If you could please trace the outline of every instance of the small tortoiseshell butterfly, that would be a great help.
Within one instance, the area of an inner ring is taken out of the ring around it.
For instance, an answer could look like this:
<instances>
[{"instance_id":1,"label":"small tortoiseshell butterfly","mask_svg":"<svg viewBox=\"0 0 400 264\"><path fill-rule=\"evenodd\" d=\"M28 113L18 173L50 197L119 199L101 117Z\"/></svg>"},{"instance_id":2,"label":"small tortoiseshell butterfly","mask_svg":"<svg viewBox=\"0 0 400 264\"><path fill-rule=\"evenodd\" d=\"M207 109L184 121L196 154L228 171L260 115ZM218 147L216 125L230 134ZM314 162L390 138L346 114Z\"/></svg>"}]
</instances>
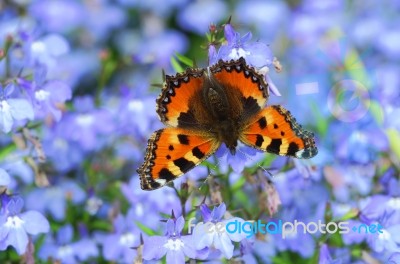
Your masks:
<instances>
[{"instance_id":1,"label":"small tortoiseshell butterfly","mask_svg":"<svg viewBox=\"0 0 400 264\"><path fill-rule=\"evenodd\" d=\"M146 190L151 190L159 188L192 169L210 156L224 143L233 155L235 152L238 140L249 146L264 151L280 155L306 159L315 156L318 152L314 142L313 133L303 130L289 112L279 105L265 107L269 94L268 84L264 81L264 77L253 68L247 65L244 58L238 60L227 62L220 60L216 65L203 69L188 68L184 73L179 73L175 76L166 76L166 81L157 102L157 112L161 120L167 127L154 132L149 139L144 164L137 170L141 179L141 189Z\"/></svg>"}]
</instances>

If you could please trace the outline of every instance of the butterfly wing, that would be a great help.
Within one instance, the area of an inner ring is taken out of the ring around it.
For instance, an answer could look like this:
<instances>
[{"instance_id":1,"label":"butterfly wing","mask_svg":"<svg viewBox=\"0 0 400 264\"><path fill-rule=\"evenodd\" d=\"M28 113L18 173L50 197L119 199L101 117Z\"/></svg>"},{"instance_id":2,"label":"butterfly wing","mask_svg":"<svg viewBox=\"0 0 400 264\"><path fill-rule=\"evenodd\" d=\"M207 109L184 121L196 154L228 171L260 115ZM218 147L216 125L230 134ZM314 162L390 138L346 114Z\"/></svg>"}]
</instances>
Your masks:
<instances>
[{"instance_id":1,"label":"butterfly wing","mask_svg":"<svg viewBox=\"0 0 400 264\"><path fill-rule=\"evenodd\" d=\"M193 69L189 68L183 73L179 73L174 76L167 76L161 93L157 100L157 108L156 110L162 122L167 126L187 128L193 128L198 125L198 121L192 114L193 106L201 106L198 102L200 93L203 86L204 78L203 80L204 69ZM197 100L197 102L193 101Z\"/></svg>"},{"instance_id":2,"label":"butterfly wing","mask_svg":"<svg viewBox=\"0 0 400 264\"><path fill-rule=\"evenodd\" d=\"M193 130L188 130L173 127L161 129L153 133L148 142L145 160L141 167L137 171L140 176L142 190L151 190L156 189L175 179L196 166L206 159L216 151L220 144L212 137L204 132L197 132Z\"/></svg>"},{"instance_id":3,"label":"butterfly wing","mask_svg":"<svg viewBox=\"0 0 400 264\"><path fill-rule=\"evenodd\" d=\"M239 116L244 121L262 109L265 105L269 96L269 92L268 85L265 81L263 76L258 73L254 68L247 65L245 59L241 58L235 61L233 60L227 62L220 60L215 66L211 67L211 73L213 73L213 77L224 87L230 106L234 106L232 109L233 113L231 113L232 118Z\"/></svg>"},{"instance_id":4,"label":"butterfly wing","mask_svg":"<svg viewBox=\"0 0 400 264\"><path fill-rule=\"evenodd\" d=\"M277 105L267 107L254 116L244 127L240 134L240 140L245 144L258 149L280 155L306 159L314 157L318 152L317 147L316 149L313 133L304 130L296 121L289 111Z\"/></svg>"}]
</instances>

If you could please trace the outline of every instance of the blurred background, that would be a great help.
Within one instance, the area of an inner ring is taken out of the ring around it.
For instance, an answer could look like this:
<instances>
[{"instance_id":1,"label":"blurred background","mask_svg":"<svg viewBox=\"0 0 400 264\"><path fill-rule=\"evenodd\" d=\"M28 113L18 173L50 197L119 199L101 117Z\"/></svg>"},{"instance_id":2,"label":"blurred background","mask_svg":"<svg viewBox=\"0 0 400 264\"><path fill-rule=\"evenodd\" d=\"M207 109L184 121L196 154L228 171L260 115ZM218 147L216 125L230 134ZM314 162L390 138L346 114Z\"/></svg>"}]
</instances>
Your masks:
<instances>
[{"instance_id":1,"label":"blurred background","mask_svg":"<svg viewBox=\"0 0 400 264\"><path fill-rule=\"evenodd\" d=\"M227 206L227 213L244 219L317 221L346 220L355 225L362 223L380 223L386 231L382 234L332 235L310 234L295 236L285 240L269 235L236 243L232 260L253 263L400 263L400 181L399 177L400 155L400 68L400 1L330 1L292 0L284 1L150 0L146 1L124 0L0 0L0 129L0 175L3 179L2 218L0 222L3 232L0 236L0 259L2 263L58 260L62 263L100 263L110 261L117 263L132 263L135 258L140 263L142 254L132 247L142 249L140 236L165 235L165 224L159 220L170 218L172 209L177 216L198 216L197 207L204 199L211 207L223 201ZM200 166L175 182L176 189L167 187L151 192L142 192L136 170L142 162L148 137L162 125L155 113L155 101L163 81L162 70L171 75L176 73L172 62L177 62L177 54L183 54L205 68L208 64L208 42L206 37L210 24L223 25L230 18L235 30L243 34L252 31L252 41L266 42L283 67L280 73L270 71L270 77L283 96L270 95L269 104L280 104L291 111L298 121L315 134L319 153L312 160L302 161L247 151L251 158L245 156L221 158L217 171L216 185L208 184L199 190L208 174L207 166ZM24 228L31 238L15 236L7 225L9 217L31 211L38 212L43 218L37 219L40 229ZM204 260L228 263L225 256L216 250ZM271 171L262 178L253 176L259 164ZM17 194L25 206L7 207Z\"/></svg>"}]
</instances>

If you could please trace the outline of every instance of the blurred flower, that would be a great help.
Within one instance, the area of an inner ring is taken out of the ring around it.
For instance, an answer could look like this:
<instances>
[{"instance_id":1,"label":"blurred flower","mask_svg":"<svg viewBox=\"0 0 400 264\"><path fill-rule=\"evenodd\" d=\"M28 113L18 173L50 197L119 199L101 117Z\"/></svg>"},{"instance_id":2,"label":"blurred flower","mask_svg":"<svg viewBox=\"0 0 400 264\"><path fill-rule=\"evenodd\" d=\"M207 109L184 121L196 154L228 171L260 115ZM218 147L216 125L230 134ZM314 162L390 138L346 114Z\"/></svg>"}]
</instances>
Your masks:
<instances>
[{"instance_id":1,"label":"blurred flower","mask_svg":"<svg viewBox=\"0 0 400 264\"><path fill-rule=\"evenodd\" d=\"M246 236L246 234L241 232L227 232L225 229L221 230L218 227L219 223L222 223L224 227L230 222L236 222L244 223L243 219L235 217L223 220L224 215L226 211L226 207L225 203L221 203L219 206L215 207L211 212L209 208L204 204L200 205L200 211L202 215L204 221L197 224L193 231L193 238L196 242L195 247L198 250L200 250L213 247L221 251L226 258L228 259L232 258L233 254L234 248L232 241L237 242L243 240Z\"/></svg>"},{"instance_id":2,"label":"blurred flower","mask_svg":"<svg viewBox=\"0 0 400 264\"><path fill-rule=\"evenodd\" d=\"M343 262L339 259L335 259L334 261L329 251L327 244L323 244L320 248L319 257L319 264L339 264Z\"/></svg>"},{"instance_id":3,"label":"blurred flower","mask_svg":"<svg viewBox=\"0 0 400 264\"><path fill-rule=\"evenodd\" d=\"M217 23L226 18L227 9L227 5L224 1L216 0L205 0L201 1L193 1L188 4L185 8L181 8L178 17L178 22L181 27L187 30L189 30L202 35L207 32L208 27L212 23ZM197 15L200 11L203 15L201 16Z\"/></svg>"},{"instance_id":4,"label":"blurred flower","mask_svg":"<svg viewBox=\"0 0 400 264\"><path fill-rule=\"evenodd\" d=\"M140 243L140 235L134 221L135 221L134 212L133 210L129 210L126 216L119 214L113 221L113 232L99 236L99 241L103 247L103 255L106 260L128 263L132 261L136 255L136 251L132 248Z\"/></svg>"},{"instance_id":5,"label":"blurred flower","mask_svg":"<svg viewBox=\"0 0 400 264\"><path fill-rule=\"evenodd\" d=\"M47 69L45 65L37 64L36 63L34 71L34 79L32 82L20 78L19 83L26 89L30 96L33 105L35 110L35 117L43 118L50 114L51 114L57 122L61 119L61 111L59 108L66 100L71 99L71 95L72 96L70 87L63 82L58 80L46 81L46 77Z\"/></svg>"},{"instance_id":6,"label":"blurred flower","mask_svg":"<svg viewBox=\"0 0 400 264\"><path fill-rule=\"evenodd\" d=\"M98 256L98 249L94 241L85 237L85 234L79 241L75 242L73 241L74 233L72 226L68 224L62 227L57 231L55 239L48 235L43 245L40 249L38 255L43 260L48 260L50 257L54 260L60 261L62 263L72 264L74 263L87 261L90 258Z\"/></svg>"},{"instance_id":7,"label":"blurred flower","mask_svg":"<svg viewBox=\"0 0 400 264\"><path fill-rule=\"evenodd\" d=\"M232 60L236 60L243 57L249 65L257 68L265 77L265 81L269 84L269 88L272 93L278 96L280 96L279 92L268 75L269 67L273 64L274 58L270 48L266 44L259 42L249 42L252 37L251 31L241 37L239 33L235 31L231 24L226 24L224 27L224 34L227 42L221 45L217 53L215 51L215 47L212 45L209 46L209 64L212 65L218 62L218 60L223 60L227 61Z\"/></svg>"},{"instance_id":8,"label":"blurred flower","mask_svg":"<svg viewBox=\"0 0 400 264\"><path fill-rule=\"evenodd\" d=\"M49 221L40 213L36 211L27 211L23 213L20 213L23 206L23 199L17 196L10 197L6 194L1 194L1 201L0 224L0 250L4 250L10 245L14 247L19 255L21 255L25 253L29 241L28 234L32 235L36 235L40 233L47 233L50 229Z\"/></svg>"},{"instance_id":9,"label":"blurred flower","mask_svg":"<svg viewBox=\"0 0 400 264\"><path fill-rule=\"evenodd\" d=\"M7 96L11 94L14 88L12 84L7 85L4 90L0 83L0 129L5 133L10 132L15 121L23 120L27 119L32 120L34 117L33 109L31 105L27 100L23 99L12 99L14 98L7 99Z\"/></svg>"},{"instance_id":10,"label":"blurred flower","mask_svg":"<svg viewBox=\"0 0 400 264\"><path fill-rule=\"evenodd\" d=\"M0 186L8 186L10 184L11 180L10 176L9 175L4 169L0 168Z\"/></svg>"},{"instance_id":11,"label":"blurred flower","mask_svg":"<svg viewBox=\"0 0 400 264\"><path fill-rule=\"evenodd\" d=\"M41 212L48 211L56 220L62 220L66 217L67 203L69 200L73 204L78 204L83 203L86 197L85 193L82 189L75 181L70 181L66 180L58 182L56 185L43 189L38 188L34 189L27 195L26 200L27 207L30 208L41 211Z\"/></svg>"},{"instance_id":12,"label":"blurred flower","mask_svg":"<svg viewBox=\"0 0 400 264\"><path fill-rule=\"evenodd\" d=\"M166 263L185 263L185 256L192 258L196 258L196 251L193 246L196 240L193 241L191 235L183 236L182 237L181 232L184 227L185 222L182 216L176 219L174 217L167 220L167 231L165 236L152 236L145 239L143 253L143 258L146 260L156 260L161 258L166 254Z\"/></svg>"}]
</instances>

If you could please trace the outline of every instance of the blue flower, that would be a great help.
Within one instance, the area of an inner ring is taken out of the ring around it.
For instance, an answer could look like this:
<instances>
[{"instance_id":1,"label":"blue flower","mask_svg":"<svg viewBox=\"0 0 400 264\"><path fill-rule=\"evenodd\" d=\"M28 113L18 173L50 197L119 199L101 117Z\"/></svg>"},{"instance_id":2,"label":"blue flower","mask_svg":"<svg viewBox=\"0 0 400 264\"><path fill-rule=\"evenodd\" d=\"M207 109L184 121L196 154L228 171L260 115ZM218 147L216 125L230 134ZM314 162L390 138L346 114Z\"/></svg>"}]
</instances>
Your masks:
<instances>
[{"instance_id":1,"label":"blue flower","mask_svg":"<svg viewBox=\"0 0 400 264\"><path fill-rule=\"evenodd\" d=\"M226 210L226 206L223 202L219 206L215 207L212 211L204 204L200 205L200 209L204 222L198 223L193 231L193 238L196 242L195 246L197 250L202 250L206 248L213 248L217 249L222 252L224 256L228 259L232 258L233 254L234 248L232 241L237 242L241 241L246 237L246 233L238 232L230 233L225 230L221 230L217 227L221 222L224 227L228 223L233 221L237 221L241 223L245 223L243 219L235 217L223 220Z\"/></svg>"},{"instance_id":2,"label":"blue flower","mask_svg":"<svg viewBox=\"0 0 400 264\"><path fill-rule=\"evenodd\" d=\"M45 65L36 64L34 74L34 81L29 81L19 78L19 82L27 91L30 96L33 105L35 110L35 116L40 118L44 118L48 115L52 115L57 122L61 119L61 112L60 107L64 102L72 97L71 89L68 85L61 81L57 80L47 81L46 79L47 69Z\"/></svg>"},{"instance_id":3,"label":"blue flower","mask_svg":"<svg viewBox=\"0 0 400 264\"><path fill-rule=\"evenodd\" d=\"M31 105L27 100L19 98L18 99L14 98L6 99L7 96L12 93L13 89L13 85L11 84L7 85L4 89L0 83L0 129L5 133L10 132L15 121L23 120L27 119L32 120L34 117L33 109Z\"/></svg>"},{"instance_id":4,"label":"blue flower","mask_svg":"<svg viewBox=\"0 0 400 264\"><path fill-rule=\"evenodd\" d=\"M114 232L110 233L104 235L99 237L100 242L103 246L103 255L105 259L110 261L112 260L125 263L132 262L132 261L136 255L136 251L131 248L139 244L140 240L140 235L138 229L135 225L134 210L129 210L126 216L118 215L114 220L113 224Z\"/></svg>"},{"instance_id":5,"label":"blue flower","mask_svg":"<svg viewBox=\"0 0 400 264\"><path fill-rule=\"evenodd\" d=\"M4 169L0 168L0 186L8 186L10 184L11 180L10 176L9 175Z\"/></svg>"},{"instance_id":6,"label":"blue flower","mask_svg":"<svg viewBox=\"0 0 400 264\"><path fill-rule=\"evenodd\" d=\"M82 239L76 242L73 241L74 233L73 229L71 225L67 225L60 228L56 234L56 238L54 240L52 236L48 236L43 245L40 249L39 253L39 257L44 260L50 259L50 257L63 263L71 264L79 262L83 262L87 260L92 257L97 257L99 252L95 242L91 239L83 235Z\"/></svg>"},{"instance_id":7,"label":"blue flower","mask_svg":"<svg viewBox=\"0 0 400 264\"><path fill-rule=\"evenodd\" d=\"M324 244L320 246L319 260L319 264L339 264L343 262L339 259L336 259L334 260L331 255L329 251L328 245Z\"/></svg>"},{"instance_id":8,"label":"blue flower","mask_svg":"<svg viewBox=\"0 0 400 264\"><path fill-rule=\"evenodd\" d=\"M165 236L155 236L149 237L145 239L143 253L143 258L146 260L154 260L159 259L166 255L166 259L167 263L185 263L185 256L192 258L196 258L196 251L193 246L195 243L191 235L182 236L181 233L185 223L184 219L182 216L176 219L174 218L168 220L166 224L167 226L167 231Z\"/></svg>"},{"instance_id":9,"label":"blue flower","mask_svg":"<svg viewBox=\"0 0 400 264\"><path fill-rule=\"evenodd\" d=\"M9 246L13 246L19 255L21 255L25 253L29 241L28 234L32 235L36 235L40 233L47 233L50 228L49 222L47 220L42 214L36 211L27 211L21 214L20 212L23 206L23 199L17 196L11 197L6 194L2 194L0 198L2 203L2 206L0 214L0 250L4 250Z\"/></svg>"},{"instance_id":10,"label":"blue flower","mask_svg":"<svg viewBox=\"0 0 400 264\"><path fill-rule=\"evenodd\" d=\"M209 64L211 65L215 64L219 60L236 60L242 57L245 59L248 64L258 69L259 73L263 74L266 81L269 85L270 91L279 97L280 95L279 91L276 87L268 75L269 67L272 65L276 66L276 60L273 56L272 52L268 46L261 42L249 42L252 37L251 31L241 37L239 33L235 31L231 24L226 24L224 28L224 32L227 43L223 43L216 54L214 45L209 45Z\"/></svg>"}]
</instances>

